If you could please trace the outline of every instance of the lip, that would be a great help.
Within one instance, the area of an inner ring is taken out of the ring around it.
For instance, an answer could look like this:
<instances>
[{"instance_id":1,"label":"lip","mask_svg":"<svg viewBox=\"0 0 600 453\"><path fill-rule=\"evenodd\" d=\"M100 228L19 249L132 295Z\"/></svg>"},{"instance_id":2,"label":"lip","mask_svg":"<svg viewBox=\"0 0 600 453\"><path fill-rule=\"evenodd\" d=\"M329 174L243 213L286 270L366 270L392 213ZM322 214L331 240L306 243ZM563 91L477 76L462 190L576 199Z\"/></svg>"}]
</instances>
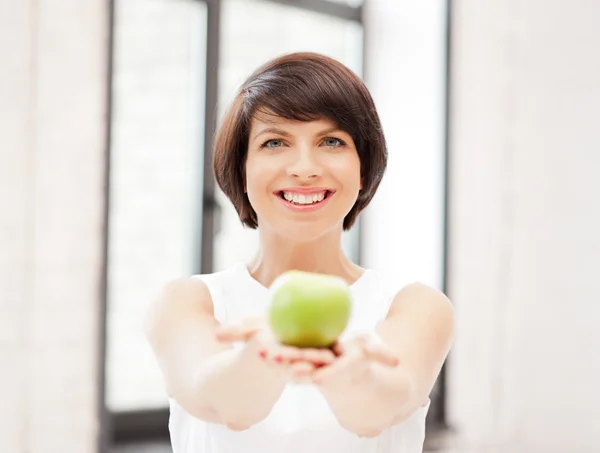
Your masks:
<instances>
[{"instance_id":1,"label":"lip","mask_svg":"<svg viewBox=\"0 0 600 453\"><path fill-rule=\"evenodd\" d=\"M282 192L293 192L301 194L309 194L320 193L326 191L330 192L332 195L336 191L327 187L317 187L303 188L297 187L299 188L286 188L278 190L273 193L277 195Z\"/></svg>"},{"instance_id":2,"label":"lip","mask_svg":"<svg viewBox=\"0 0 600 453\"><path fill-rule=\"evenodd\" d=\"M313 212L323 208L329 201L336 191L326 188L312 188L310 189L285 189L274 192L274 194L286 208L294 212L305 213ZM321 202L307 205L300 205L292 203L283 198L280 193L287 191L305 194L309 194L320 193L324 191L329 192Z\"/></svg>"}]
</instances>

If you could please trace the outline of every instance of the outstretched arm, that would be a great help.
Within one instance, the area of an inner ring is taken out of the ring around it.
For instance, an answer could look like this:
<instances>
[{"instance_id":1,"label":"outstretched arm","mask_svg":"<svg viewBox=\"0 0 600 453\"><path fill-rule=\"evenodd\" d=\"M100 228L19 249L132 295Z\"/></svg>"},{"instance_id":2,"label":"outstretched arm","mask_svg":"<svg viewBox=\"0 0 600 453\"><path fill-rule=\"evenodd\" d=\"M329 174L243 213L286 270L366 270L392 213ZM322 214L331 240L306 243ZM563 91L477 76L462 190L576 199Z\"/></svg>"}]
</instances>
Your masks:
<instances>
[{"instance_id":1,"label":"outstretched arm","mask_svg":"<svg viewBox=\"0 0 600 453\"><path fill-rule=\"evenodd\" d=\"M347 429L361 436L375 436L384 429L405 420L420 406L425 404L449 351L453 336L454 318L452 305L443 293L421 284L413 284L406 287L397 294L386 318L377 329L376 336L352 340L342 346L342 355L336 362L313 373L313 380L327 400L341 425Z\"/></svg>"},{"instance_id":2,"label":"outstretched arm","mask_svg":"<svg viewBox=\"0 0 600 453\"><path fill-rule=\"evenodd\" d=\"M319 364L331 363L334 358L332 351L302 350L280 346L270 339L265 321L260 318L242 320L221 326L213 315L213 304L207 286L199 279L189 278L171 282L152 303L147 312L144 322L145 333L152 347L165 380L168 392L187 412L197 418L216 423L222 423L235 430L243 430L264 419L279 398L287 382L295 377L289 375L295 370L309 374ZM232 348L230 342L244 342L243 348ZM278 362L274 364L268 358L275 358ZM289 364L297 362L293 369Z\"/></svg>"},{"instance_id":3,"label":"outstretched arm","mask_svg":"<svg viewBox=\"0 0 600 453\"><path fill-rule=\"evenodd\" d=\"M220 325L214 317L212 299L206 286L200 279L186 278L169 283L159 296L151 304L144 320L145 332L157 359L169 393L187 412L197 418L212 422L225 424L234 429L244 429L266 417L284 388L285 376L266 366L259 357L256 342L249 342L243 349L234 349L229 344L220 342L216 335ZM251 330L246 328L245 336L250 337Z\"/></svg>"}]
</instances>

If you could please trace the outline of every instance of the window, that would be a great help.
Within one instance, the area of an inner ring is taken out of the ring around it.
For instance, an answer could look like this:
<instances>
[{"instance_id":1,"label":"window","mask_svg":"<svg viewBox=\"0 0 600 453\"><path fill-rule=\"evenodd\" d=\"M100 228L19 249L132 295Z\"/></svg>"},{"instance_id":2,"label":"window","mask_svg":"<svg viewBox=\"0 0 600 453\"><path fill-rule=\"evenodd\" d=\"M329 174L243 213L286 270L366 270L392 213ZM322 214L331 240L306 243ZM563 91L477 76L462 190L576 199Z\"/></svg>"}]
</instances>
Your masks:
<instances>
[{"instance_id":1,"label":"window","mask_svg":"<svg viewBox=\"0 0 600 453\"><path fill-rule=\"evenodd\" d=\"M141 322L146 305L163 284L170 279L195 272L201 251L199 228L201 224L202 150L204 135L204 68L206 48L206 8L203 3L189 0L121 0L115 2L115 18L112 87L108 272L108 289L106 395L108 408L113 412L164 407L166 394L159 371L141 331Z\"/></svg>"}]
</instances>

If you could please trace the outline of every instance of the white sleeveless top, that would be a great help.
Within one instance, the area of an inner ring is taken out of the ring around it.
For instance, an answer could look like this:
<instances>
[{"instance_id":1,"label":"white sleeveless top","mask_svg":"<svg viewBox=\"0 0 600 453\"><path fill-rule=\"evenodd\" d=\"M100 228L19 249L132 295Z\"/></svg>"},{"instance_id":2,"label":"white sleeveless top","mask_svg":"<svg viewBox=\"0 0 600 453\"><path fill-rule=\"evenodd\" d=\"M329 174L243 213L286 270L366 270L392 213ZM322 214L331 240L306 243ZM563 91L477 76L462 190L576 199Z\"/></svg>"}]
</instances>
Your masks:
<instances>
[{"instance_id":1,"label":"white sleeveless top","mask_svg":"<svg viewBox=\"0 0 600 453\"><path fill-rule=\"evenodd\" d=\"M385 430L377 437L362 438L342 428L319 391L311 385L288 384L266 419L243 431L234 431L221 424L207 423L188 414L173 398L169 398L170 408L169 427L173 453L422 453L425 434L425 419L431 402L421 407L402 423ZM207 275L198 275L207 285L213 299L215 319L222 323L249 316L265 314L268 307L268 289L252 277L245 264L241 263L229 269ZM379 275L374 270L368 270L350 287L353 304L352 314L347 328L342 337L358 332L372 330L385 318L396 291L386 286Z\"/></svg>"}]
</instances>

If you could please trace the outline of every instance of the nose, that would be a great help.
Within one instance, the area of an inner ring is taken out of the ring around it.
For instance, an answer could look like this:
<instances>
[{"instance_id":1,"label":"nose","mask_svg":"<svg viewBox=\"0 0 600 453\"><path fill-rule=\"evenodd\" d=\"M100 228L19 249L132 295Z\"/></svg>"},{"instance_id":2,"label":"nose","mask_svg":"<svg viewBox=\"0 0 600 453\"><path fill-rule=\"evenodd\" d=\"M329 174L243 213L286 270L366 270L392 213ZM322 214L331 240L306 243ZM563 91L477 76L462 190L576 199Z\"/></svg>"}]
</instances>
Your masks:
<instances>
[{"instance_id":1,"label":"nose","mask_svg":"<svg viewBox=\"0 0 600 453\"><path fill-rule=\"evenodd\" d=\"M297 179L304 180L309 180L317 178L322 175L322 169L318 159L317 152L309 146L298 146L295 151L290 153L291 157L287 170L288 175Z\"/></svg>"}]
</instances>

